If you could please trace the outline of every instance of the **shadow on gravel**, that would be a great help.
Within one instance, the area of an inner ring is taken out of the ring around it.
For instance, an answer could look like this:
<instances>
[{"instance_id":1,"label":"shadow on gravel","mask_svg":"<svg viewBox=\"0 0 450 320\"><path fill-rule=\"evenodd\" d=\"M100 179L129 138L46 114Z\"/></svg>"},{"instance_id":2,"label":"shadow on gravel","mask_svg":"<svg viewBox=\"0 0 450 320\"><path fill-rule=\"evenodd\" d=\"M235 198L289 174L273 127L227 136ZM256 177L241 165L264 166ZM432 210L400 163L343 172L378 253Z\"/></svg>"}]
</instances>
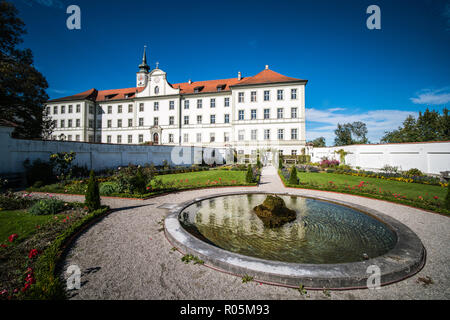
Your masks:
<instances>
[{"instance_id":1,"label":"shadow on gravel","mask_svg":"<svg viewBox=\"0 0 450 320\"><path fill-rule=\"evenodd\" d=\"M141 205L131 206L115 208L110 210L110 214L113 213L121 211L133 209L143 207L155 205L155 203L151 203L149 204Z\"/></svg>"}]
</instances>

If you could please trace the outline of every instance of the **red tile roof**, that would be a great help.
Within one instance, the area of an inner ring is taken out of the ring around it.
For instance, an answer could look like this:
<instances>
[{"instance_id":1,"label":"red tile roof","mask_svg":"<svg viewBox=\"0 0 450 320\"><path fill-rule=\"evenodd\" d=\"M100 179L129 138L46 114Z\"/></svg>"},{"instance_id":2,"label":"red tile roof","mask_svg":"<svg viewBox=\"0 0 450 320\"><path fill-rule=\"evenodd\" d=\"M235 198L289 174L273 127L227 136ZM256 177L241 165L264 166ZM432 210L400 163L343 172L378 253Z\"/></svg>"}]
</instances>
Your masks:
<instances>
[{"instance_id":1,"label":"red tile roof","mask_svg":"<svg viewBox=\"0 0 450 320\"><path fill-rule=\"evenodd\" d=\"M217 80L198 81L173 84L169 84L176 89L180 89L180 94L191 94L196 93L194 89L198 88L198 93L205 93L218 92L218 88L220 87L222 91L230 91L233 86L260 84L262 84L304 81L306 84L307 80L288 77L280 74L269 69L265 69L256 75L238 80L238 78L233 78ZM128 95L128 99L135 98L136 93L145 89L133 87L132 88L105 90L97 91L95 88L72 96L49 100L48 102L55 102L77 100L107 101L116 100L122 100L127 99L126 95Z\"/></svg>"}]
</instances>

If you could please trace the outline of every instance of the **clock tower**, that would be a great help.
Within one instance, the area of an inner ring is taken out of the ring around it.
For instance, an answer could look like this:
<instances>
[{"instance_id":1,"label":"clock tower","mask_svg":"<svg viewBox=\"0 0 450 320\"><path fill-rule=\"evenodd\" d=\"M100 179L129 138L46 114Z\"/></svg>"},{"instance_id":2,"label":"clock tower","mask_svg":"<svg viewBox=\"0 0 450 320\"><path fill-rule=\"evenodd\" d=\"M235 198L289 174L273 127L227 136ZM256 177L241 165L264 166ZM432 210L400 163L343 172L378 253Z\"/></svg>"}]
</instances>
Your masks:
<instances>
[{"instance_id":1,"label":"clock tower","mask_svg":"<svg viewBox=\"0 0 450 320\"><path fill-rule=\"evenodd\" d=\"M146 56L146 46L144 46L144 50L142 62L139 66L139 70L137 73L137 78L136 86L139 87L146 87L148 82L148 75L150 67L147 65Z\"/></svg>"}]
</instances>

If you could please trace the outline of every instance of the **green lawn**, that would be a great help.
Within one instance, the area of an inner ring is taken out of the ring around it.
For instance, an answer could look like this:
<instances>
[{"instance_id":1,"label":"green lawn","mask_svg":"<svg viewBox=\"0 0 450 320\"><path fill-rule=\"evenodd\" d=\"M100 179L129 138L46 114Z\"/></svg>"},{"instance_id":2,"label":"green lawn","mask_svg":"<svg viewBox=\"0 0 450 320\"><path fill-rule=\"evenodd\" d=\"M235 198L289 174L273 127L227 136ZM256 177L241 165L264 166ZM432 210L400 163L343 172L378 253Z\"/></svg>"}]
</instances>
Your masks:
<instances>
[{"instance_id":1,"label":"green lawn","mask_svg":"<svg viewBox=\"0 0 450 320\"><path fill-rule=\"evenodd\" d=\"M54 216L53 215L35 216L30 214L25 210L17 210L13 211L0 211L0 243L7 244L9 235L16 233L19 237L14 241L21 241L27 238L37 230L37 226L41 226L52 220Z\"/></svg>"},{"instance_id":2,"label":"green lawn","mask_svg":"<svg viewBox=\"0 0 450 320\"><path fill-rule=\"evenodd\" d=\"M247 185L246 180L245 182L246 171L217 170L211 170L207 171L193 172L173 174L160 175L155 178L161 179L163 183L168 183L173 182L175 187L183 189L187 188L208 186L223 185Z\"/></svg>"},{"instance_id":3,"label":"green lawn","mask_svg":"<svg viewBox=\"0 0 450 320\"><path fill-rule=\"evenodd\" d=\"M304 182L320 184L329 184L330 181L337 185L343 186L347 185L352 186L356 186L362 181L366 182L368 187L376 188L388 192L404 195L408 198L414 199L420 197L431 199L435 196L443 200L445 197L447 192L447 188L439 186L421 184L417 183L410 183L386 180L382 179L346 175L342 174L326 173L315 173L301 172L297 174L301 182Z\"/></svg>"}]
</instances>

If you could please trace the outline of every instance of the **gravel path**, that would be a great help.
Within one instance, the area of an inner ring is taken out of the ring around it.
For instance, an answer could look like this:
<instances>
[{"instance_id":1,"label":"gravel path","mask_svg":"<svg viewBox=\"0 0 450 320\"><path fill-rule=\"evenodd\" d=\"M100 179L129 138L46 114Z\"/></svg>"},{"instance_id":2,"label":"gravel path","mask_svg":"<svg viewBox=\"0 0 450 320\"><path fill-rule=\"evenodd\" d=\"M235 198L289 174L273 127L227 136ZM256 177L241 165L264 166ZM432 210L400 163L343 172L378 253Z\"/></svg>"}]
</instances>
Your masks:
<instances>
[{"instance_id":1,"label":"gravel path","mask_svg":"<svg viewBox=\"0 0 450 320\"><path fill-rule=\"evenodd\" d=\"M63 264L62 270L66 270L69 265L78 265L82 271L82 288L69 292L71 299L244 299L450 299L449 259L450 255L450 219L447 217L392 203L349 195L302 189L288 189L283 186L274 167L264 167L260 186L198 190L175 193L146 200L102 199L102 203L112 206L113 212L81 234L73 244ZM182 263L180 252L173 252L161 229L161 222L167 214L166 210L158 207L165 204L179 203L197 197L223 192L247 191L245 190L286 191L299 195L320 196L351 202L376 209L395 218L410 227L419 236L427 250L427 262L423 270L416 275L401 282L373 290L332 291L329 298L321 291L310 291L304 297L296 290L280 287L264 285L254 282L243 284L240 278L213 270L205 266ZM429 276L434 283L426 286L418 281L419 277ZM58 196L66 200L82 201L84 197L76 196Z\"/></svg>"}]
</instances>

